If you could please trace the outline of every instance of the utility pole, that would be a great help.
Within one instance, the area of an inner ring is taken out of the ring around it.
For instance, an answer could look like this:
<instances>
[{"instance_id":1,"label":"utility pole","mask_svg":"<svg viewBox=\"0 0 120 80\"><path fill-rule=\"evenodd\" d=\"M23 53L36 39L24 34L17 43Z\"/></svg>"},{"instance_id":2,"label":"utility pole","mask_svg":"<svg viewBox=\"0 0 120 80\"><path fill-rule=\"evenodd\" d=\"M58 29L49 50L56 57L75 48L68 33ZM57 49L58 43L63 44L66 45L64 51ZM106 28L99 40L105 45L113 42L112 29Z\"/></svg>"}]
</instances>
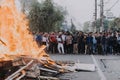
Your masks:
<instances>
[{"instance_id":1,"label":"utility pole","mask_svg":"<svg viewBox=\"0 0 120 80\"><path fill-rule=\"evenodd\" d=\"M104 21L104 1L102 0L100 0L100 31L101 33L104 29L104 23L103 25Z\"/></svg>"},{"instance_id":2,"label":"utility pole","mask_svg":"<svg viewBox=\"0 0 120 80\"><path fill-rule=\"evenodd\" d=\"M96 32L97 26L97 0L95 0L95 26L94 24L95 28L94 26L94 32Z\"/></svg>"}]
</instances>

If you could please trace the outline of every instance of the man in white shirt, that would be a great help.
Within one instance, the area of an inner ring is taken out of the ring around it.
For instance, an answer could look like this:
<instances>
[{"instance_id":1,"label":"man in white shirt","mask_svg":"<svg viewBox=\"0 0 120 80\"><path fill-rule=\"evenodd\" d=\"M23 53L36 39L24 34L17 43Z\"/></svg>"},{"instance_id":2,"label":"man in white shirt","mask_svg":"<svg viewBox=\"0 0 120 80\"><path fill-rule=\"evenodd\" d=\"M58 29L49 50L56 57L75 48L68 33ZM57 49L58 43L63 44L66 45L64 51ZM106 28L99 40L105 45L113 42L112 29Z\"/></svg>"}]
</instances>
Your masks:
<instances>
[{"instance_id":1,"label":"man in white shirt","mask_svg":"<svg viewBox=\"0 0 120 80\"><path fill-rule=\"evenodd\" d=\"M64 53L64 48L63 44L64 42L62 38L62 33L60 32L57 38L58 45L58 49L59 53L65 54Z\"/></svg>"}]
</instances>

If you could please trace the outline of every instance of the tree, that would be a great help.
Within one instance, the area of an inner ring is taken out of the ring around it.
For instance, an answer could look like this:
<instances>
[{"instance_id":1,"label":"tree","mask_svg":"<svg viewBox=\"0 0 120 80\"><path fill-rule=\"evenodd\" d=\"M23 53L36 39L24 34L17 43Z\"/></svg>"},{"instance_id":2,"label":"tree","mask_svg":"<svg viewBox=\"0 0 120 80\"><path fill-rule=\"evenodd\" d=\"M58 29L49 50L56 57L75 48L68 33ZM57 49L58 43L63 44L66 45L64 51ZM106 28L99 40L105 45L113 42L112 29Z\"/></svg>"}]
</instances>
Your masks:
<instances>
[{"instance_id":1,"label":"tree","mask_svg":"<svg viewBox=\"0 0 120 80\"><path fill-rule=\"evenodd\" d=\"M83 31L86 32L88 32L90 27L90 21L88 21L84 23Z\"/></svg>"},{"instance_id":2,"label":"tree","mask_svg":"<svg viewBox=\"0 0 120 80\"><path fill-rule=\"evenodd\" d=\"M114 28L115 26L114 20L111 21L110 20L108 26L110 27L107 27L111 29Z\"/></svg>"},{"instance_id":3,"label":"tree","mask_svg":"<svg viewBox=\"0 0 120 80\"><path fill-rule=\"evenodd\" d=\"M36 3L33 5L31 10L29 14L29 17L28 17L30 21L30 30L36 32L40 32L40 31L44 32L48 32L52 31L59 30L60 26L60 25L64 19L64 15L65 11L60 7L59 6L55 6L55 4L50 0L46 0L41 3Z\"/></svg>"},{"instance_id":4,"label":"tree","mask_svg":"<svg viewBox=\"0 0 120 80\"><path fill-rule=\"evenodd\" d=\"M115 18L114 20L114 24L115 26L114 27L118 29L120 28L120 18Z\"/></svg>"},{"instance_id":5,"label":"tree","mask_svg":"<svg viewBox=\"0 0 120 80\"><path fill-rule=\"evenodd\" d=\"M104 23L104 30L107 31L109 27L109 21L106 19L105 18L103 25Z\"/></svg>"},{"instance_id":6,"label":"tree","mask_svg":"<svg viewBox=\"0 0 120 80\"><path fill-rule=\"evenodd\" d=\"M119 30L120 28L120 18L116 18L113 20L109 21L108 25L110 29L115 30Z\"/></svg>"},{"instance_id":7,"label":"tree","mask_svg":"<svg viewBox=\"0 0 120 80\"><path fill-rule=\"evenodd\" d=\"M109 26L109 21L105 19L104 20L103 24L104 26L104 30L108 30ZM96 31L100 31L101 24L100 23L100 19L97 19L96 22ZM93 22L94 24L95 26L95 22Z\"/></svg>"}]
</instances>

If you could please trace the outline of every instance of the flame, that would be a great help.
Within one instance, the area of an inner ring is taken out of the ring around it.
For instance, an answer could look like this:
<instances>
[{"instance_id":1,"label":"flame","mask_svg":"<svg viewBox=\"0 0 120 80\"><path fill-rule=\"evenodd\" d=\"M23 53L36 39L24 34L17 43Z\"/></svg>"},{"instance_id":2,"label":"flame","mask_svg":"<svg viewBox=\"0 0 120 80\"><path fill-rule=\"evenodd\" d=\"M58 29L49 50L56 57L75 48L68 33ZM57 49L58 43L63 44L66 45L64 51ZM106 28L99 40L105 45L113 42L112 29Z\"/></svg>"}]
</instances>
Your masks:
<instances>
[{"instance_id":1,"label":"flame","mask_svg":"<svg viewBox=\"0 0 120 80\"><path fill-rule=\"evenodd\" d=\"M50 60L52 64L54 64L54 60L53 63L50 58L43 50L45 47L46 46L42 46L40 49L38 46L34 40L33 41L33 36L31 34L30 35L28 30L29 26L28 27L29 22L26 18L26 15L21 12L17 11L15 4L15 1L13 0L2 0L0 3L0 61L5 60L12 60L15 58L11 56L13 55L16 56L24 55L28 55L35 58L41 58L45 56L47 57L45 57L50 63Z\"/></svg>"}]
</instances>

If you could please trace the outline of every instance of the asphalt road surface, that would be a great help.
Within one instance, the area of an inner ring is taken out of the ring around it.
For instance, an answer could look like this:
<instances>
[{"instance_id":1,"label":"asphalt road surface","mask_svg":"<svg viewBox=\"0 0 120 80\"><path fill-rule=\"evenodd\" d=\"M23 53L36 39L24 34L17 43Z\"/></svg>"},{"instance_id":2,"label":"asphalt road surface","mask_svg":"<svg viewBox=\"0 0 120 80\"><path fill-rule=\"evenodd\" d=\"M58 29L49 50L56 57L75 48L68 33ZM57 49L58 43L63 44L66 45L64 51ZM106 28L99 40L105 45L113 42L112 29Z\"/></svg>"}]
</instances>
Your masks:
<instances>
[{"instance_id":1,"label":"asphalt road surface","mask_svg":"<svg viewBox=\"0 0 120 80\"><path fill-rule=\"evenodd\" d=\"M83 71L77 72L66 73L61 75L60 78L62 78L64 80L120 80L120 56L114 55L100 56L102 55L76 55L70 54L66 55L54 54L50 54L50 56L53 60L62 61L71 61L78 62L78 61L82 63L95 64L96 68L96 71L94 72L87 72Z\"/></svg>"}]
</instances>

